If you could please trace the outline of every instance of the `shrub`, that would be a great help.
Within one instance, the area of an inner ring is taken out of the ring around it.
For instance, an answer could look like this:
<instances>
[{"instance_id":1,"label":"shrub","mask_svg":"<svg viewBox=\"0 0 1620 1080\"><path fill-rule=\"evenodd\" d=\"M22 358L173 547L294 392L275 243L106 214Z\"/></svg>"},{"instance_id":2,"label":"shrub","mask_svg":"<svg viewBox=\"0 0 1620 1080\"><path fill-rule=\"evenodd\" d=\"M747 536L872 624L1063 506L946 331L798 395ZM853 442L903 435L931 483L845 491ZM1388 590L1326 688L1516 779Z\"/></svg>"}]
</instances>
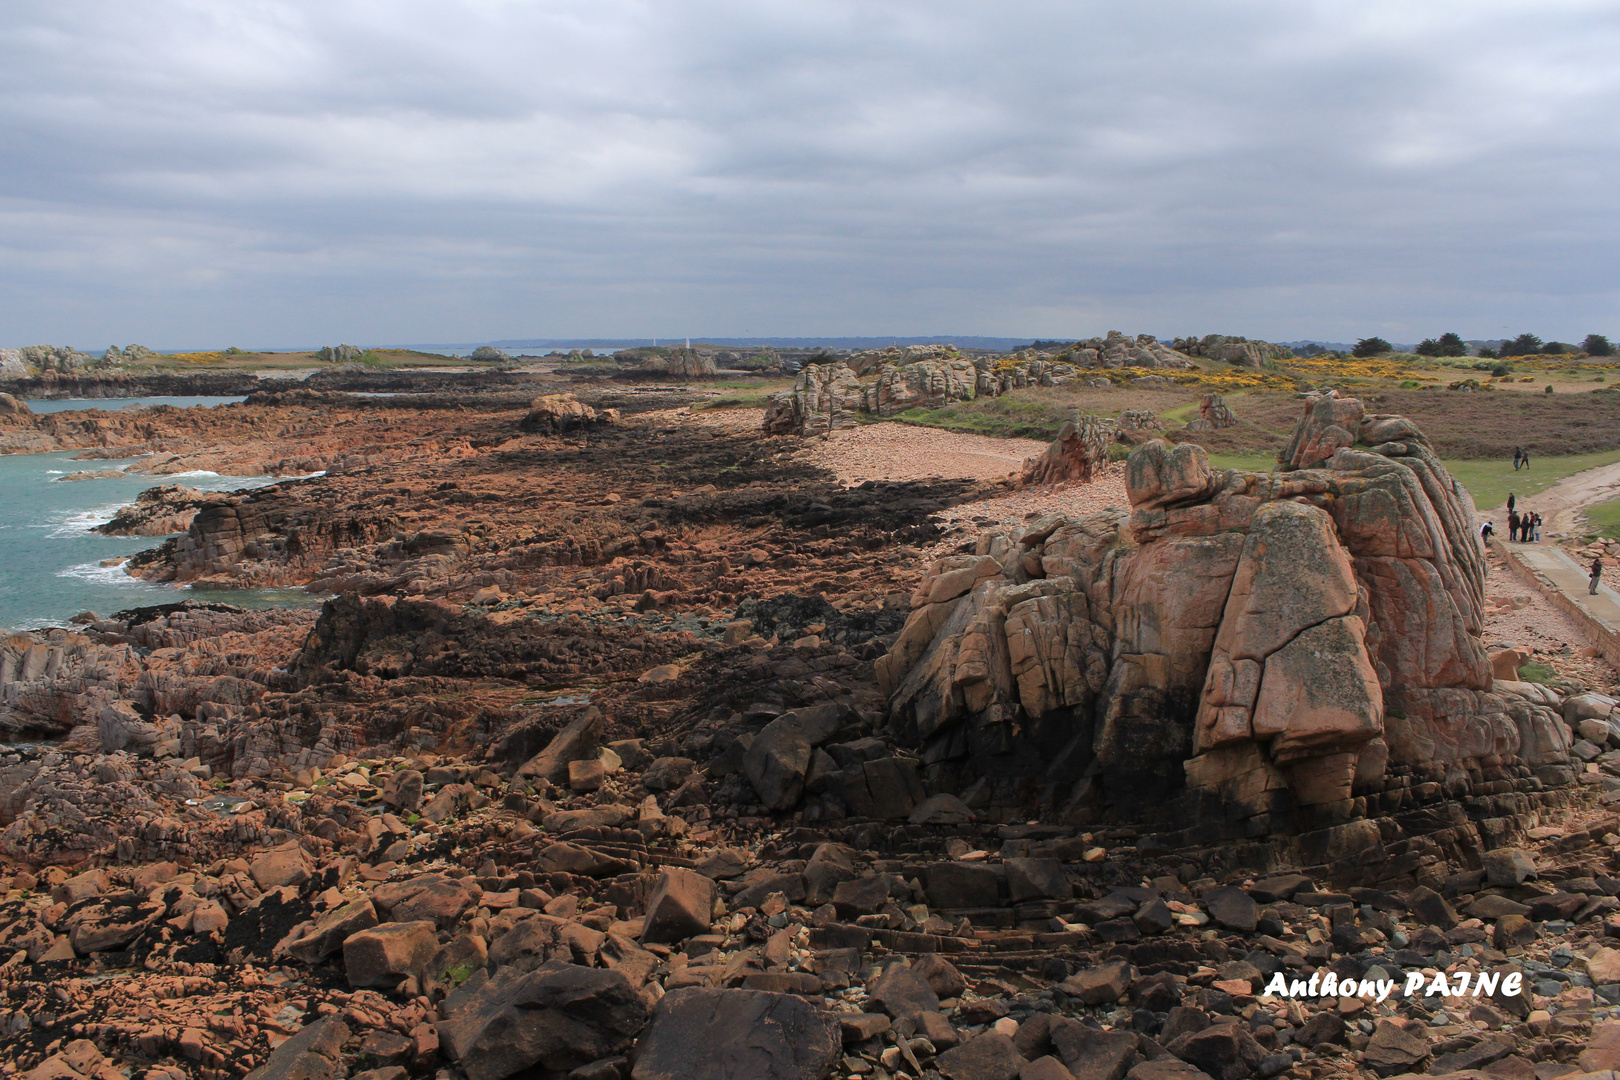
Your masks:
<instances>
[{"instance_id":1,"label":"shrub","mask_svg":"<svg viewBox=\"0 0 1620 1080\"><path fill-rule=\"evenodd\" d=\"M1571 354L1576 351L1576 347L1570 344L1554 341L1546 343L1542 348L1540 352L1544 355L1562 355Z\"/></svg>"},{"instance_id":2,"label":"shrub","mask_svg":"<svg viewBox=\"0 0 1620 1080\"><path fill-rule=\"evenodd\" d=\"M1375 336L1373 337L1359 339L1352 350L1351 355L1357 358L1365 358L1393 352L1393 347L1387 340Z\"/></svg>"},{"instance_id":3,"label":"shrub","mask_svg":"<svg viewBox=\"0 0 1620 1080\"><path fill-rule=\"evenodd\" d=\"M1489 347L1481 347L1477 354L1480 358L1489 359L1494 359L1498 357L1499 353L1497 349Z\"/></svg>"}]
</instances>

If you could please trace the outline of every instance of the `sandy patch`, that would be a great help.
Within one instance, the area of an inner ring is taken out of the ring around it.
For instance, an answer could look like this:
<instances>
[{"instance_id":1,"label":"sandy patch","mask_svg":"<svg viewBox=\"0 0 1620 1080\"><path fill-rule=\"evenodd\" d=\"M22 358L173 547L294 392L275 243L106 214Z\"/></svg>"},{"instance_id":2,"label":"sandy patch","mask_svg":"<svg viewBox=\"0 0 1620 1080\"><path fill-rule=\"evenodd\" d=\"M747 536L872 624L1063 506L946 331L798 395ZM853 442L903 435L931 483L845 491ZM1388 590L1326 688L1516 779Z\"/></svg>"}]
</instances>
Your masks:
<instances>
[{"instance_id":1,"label":"sandy patch","mask_svg":"<svg viewBox=\"0 0 1620 1080\"><path fill-rule=\"evenodd\" d=\"M881 421L810 440L798 454L802 459L832 471L842 483L850 486L870 480L906 481L942 478L949 479L1001 480L1019 471L1025 459L1045 451L1047 444L1033 440L996 438Z\"/></svg>"}]
</instances>

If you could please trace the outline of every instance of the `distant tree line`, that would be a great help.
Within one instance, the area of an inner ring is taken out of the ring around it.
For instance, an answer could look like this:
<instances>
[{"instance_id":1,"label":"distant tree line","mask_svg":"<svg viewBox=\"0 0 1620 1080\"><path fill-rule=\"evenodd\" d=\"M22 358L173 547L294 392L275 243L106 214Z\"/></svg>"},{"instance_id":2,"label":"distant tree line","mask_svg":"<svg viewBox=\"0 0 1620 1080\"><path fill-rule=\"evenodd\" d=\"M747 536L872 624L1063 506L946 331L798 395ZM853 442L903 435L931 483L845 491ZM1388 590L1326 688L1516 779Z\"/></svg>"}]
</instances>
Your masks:
<instances>
[{"instance_id":1,"label":"distant tree line","mask_svg":"<svg viewBox=\"0 0 1620 1080\"><path fill-rule=\"evenodd\" d=\"M1478 352L1479 357L1490 359L1537 355L1565 355L1582 352L1592 356L1612 356L1617 353L1615 347L1604 334L1588 334L1579 346L1557 341L1544 341L1536 334L1524 333L1496 348L1481 347ZM1436 338L1426 338L1413 349L1417 355L1435 357L1460 357L1468 355L1468 346L1458 333L1448 332ZM1351 353L1353 357L1363 358L1381 355L1394 351L1391 343L1379 336L1358 339Z\"/></svg>"}]
</instances>

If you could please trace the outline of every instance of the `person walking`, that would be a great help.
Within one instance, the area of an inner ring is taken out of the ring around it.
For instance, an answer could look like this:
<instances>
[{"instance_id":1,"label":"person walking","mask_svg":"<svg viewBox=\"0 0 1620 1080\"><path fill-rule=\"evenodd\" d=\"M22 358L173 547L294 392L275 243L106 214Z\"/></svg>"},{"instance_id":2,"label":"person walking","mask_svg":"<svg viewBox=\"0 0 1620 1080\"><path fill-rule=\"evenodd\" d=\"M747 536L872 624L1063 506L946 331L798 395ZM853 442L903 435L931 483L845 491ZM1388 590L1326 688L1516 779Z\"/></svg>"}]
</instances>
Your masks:
<instances>
[{"instance_id":1,"label":"person walking","mask_svg":"<svg viewBox=\"0 0 1620 1080\"><path fill-rule=\"evenodd\" d=\"M1601 557L1595 557L1592 563L1590 571L1589 594L1596 595L1603 570L1603 566Z\"/></svg>"},{"instance_id":2,"label":"person walking","mask_svg":"<svg viewBox=\"0 0 1620 1080\"><path fill-rule=\"evenodd\" d=\"M1513 466L1515 471L1519 471L1522 454L1522 449L1515 445L1513 456Z\"/></svg>"},{"instance_id":3,"label":"person walking","mask_svg":"<svg viewBox=\"0 0 1620 1080\"><path fill-rule=\"evenodd\" d=\"M1523 468L1527 470L1530 466L1530 456L1527 450L1522 453L1521 462Z\"/></svg>"},{"instance_id":4,"label":"person walking","mask_svg":"<svg viewBox=\"0 0 1620 1080\"><path fill-rule=\"evenodd\" d=\"M1516 497L1511 491L1507 499L1506 506L1510 514L1515 511Z\"/></svg>"}]
</instances>

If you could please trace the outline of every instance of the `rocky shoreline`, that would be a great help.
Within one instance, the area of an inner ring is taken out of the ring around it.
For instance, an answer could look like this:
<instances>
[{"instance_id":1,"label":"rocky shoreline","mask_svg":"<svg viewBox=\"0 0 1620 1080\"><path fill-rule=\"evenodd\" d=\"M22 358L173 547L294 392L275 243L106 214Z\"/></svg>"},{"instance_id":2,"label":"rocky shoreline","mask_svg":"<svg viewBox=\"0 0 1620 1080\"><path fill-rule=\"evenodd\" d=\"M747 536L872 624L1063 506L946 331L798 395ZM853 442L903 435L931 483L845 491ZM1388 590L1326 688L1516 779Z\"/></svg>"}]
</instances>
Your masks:
<instances>
[{"instance_id":1,"label":"rocky shoreline","mask_svg":"<svg viewBox=\"0 0 1620 1080\"><path fill-rule=\"evenodd\" d=\"M802 440L688 420L686 390L550 380L519 388L368 399L313 385L210 411L0 416L0 444L150 452L158 469L200 464L326 474L217 498L163 488L118 527L186 530L132 561L141 577L222 587L300 586L337 595L318 613L185 604L110 614L0 641L0 910L0 1076L81 1077L607 1077L1309 1078L1427 1073L1546 1080L1620 1065L1619 879L1620 723L1615 700L1589 686L1521 683L1489 645L1486 564L1466 509L1418 430L1328 394L1309 402L1282 474L1211 470L1196 447L1149 440L1130 456L1128 508L950 533L937 514L1011 492L1013 480L840 481L802 456Z\"/></svg>"}]
</instances>

